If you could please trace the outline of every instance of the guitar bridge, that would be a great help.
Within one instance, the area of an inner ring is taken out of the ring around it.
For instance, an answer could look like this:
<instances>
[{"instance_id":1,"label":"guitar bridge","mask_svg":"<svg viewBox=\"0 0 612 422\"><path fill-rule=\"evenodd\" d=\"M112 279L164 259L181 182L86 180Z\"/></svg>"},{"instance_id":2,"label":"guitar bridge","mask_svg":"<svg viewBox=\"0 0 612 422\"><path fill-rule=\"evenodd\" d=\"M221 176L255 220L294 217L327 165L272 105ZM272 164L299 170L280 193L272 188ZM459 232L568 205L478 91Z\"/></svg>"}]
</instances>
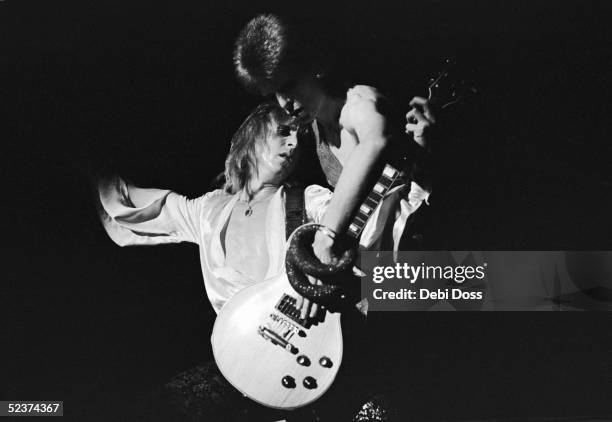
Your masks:
<instances>
[{"instance_id":1,"label":"guitar bridge","mask_svg":"<svg viewBox=\"0 0 612 422\"><path fill-rule=\"evenodd\" d=\"M269 328L261 325L258 329L258 333L265 339L271 342L276 345L278 345L282 347L286 350L293 354L297 354L299 351L299 349L293 345L279 334Z\"/></svg>"}]
</instances>

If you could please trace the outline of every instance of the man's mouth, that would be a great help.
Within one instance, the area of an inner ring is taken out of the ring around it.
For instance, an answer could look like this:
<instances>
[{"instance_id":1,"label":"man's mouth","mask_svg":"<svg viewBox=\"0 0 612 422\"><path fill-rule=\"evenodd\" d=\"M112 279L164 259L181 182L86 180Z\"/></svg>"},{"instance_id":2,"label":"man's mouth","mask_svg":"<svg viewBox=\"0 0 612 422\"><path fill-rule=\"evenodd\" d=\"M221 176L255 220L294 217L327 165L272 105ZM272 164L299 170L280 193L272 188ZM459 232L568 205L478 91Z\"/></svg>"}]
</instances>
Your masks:
<instances>
[{"instance_id":1,"label":"man's mouth","mask_svg":"<svg viewBox=\"0 0 612 422\"><path fill-rule=\"evenodd\" d=\"M292 154L288 153L282 153L278 155L288 162L292 162L293 161L293 157Z\"/></svg>"}]
</instances>

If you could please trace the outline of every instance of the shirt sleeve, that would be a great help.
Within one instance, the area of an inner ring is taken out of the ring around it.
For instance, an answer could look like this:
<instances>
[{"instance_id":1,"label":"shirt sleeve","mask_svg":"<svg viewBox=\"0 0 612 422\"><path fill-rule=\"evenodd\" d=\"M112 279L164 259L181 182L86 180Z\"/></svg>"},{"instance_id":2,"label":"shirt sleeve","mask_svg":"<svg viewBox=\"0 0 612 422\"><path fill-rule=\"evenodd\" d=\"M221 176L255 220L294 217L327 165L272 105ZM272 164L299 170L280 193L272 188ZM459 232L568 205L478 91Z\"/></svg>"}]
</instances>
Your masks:
<instances>
[{"instance_id":1,"label":"shirt sleeve","mask_svg":"<svg viewBox=\"0 0 612 422\"><path fill-rule=\"evenodd\" d=\"M310 185L304 190L306 214L308 221L317 223L320 222L331 201L332 196L332 192L328 189L318 185Z\"/></svg>"},{"instance_id":2,"label":"shirt sleeve","mask_svg":"<svg viewBox=\"0 0 612 422\"><path fill-rule=\"evenodd\" d=\"M410 183L410 187L406 186L403 191L399 191L399 203L395 211L395 219L392 230L393 246L393 251L398 251L401 238L406 226L408 218L418 210L423 203L429 204L428 202L430 191L420 186L414 181Z\"/></svg>"},{"instance_id":3,"label":"shirt sleeve","mask_svg":"<svg viewBox=\"0 0 612 422\"><path fill-rule=\"evenodd\" d=\"M360 245L367 249L393 250L397 252L402 234L405 228L408 217L418 210L423 202L427 201L429 192L414 182L409 185L402 185L390 190L370 217L360 237ZM328 207L332 196L332 191L317 185L310 185L305 190L305 206L308 220L312 222L320 222ZM391 236L383 236L387 231Z\"/></svg>"},{"instance_id":4,"label":"shirt sleeve","mask_svg":"<svg viewBox=\"0 0 612 422\"><path fill-rule=\"evenodd\" d=\"M120 246L139 245L152 245L185 242L199 243L200 235L199 216L209 194L192 200L168 190L152 189L144 189L128 184L118 176L98 181L98 205L100 217L106 231L113 241Z\"/></svg>"}]
</instances>

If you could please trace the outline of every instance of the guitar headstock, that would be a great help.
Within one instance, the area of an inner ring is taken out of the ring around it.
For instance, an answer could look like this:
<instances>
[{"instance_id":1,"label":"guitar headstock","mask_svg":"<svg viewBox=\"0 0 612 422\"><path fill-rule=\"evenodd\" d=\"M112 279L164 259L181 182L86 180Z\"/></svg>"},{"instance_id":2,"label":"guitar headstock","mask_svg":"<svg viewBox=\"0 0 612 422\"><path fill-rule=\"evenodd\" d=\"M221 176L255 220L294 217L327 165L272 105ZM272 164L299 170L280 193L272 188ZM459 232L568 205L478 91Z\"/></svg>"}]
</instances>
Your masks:
<instances>
[{"instance_id":1,"label":"guitar headstock","mask_svg":"<svg viewBox=\"0 0 612 422\"><path fill-rule=\"evenodd\" d=\"M429 79L428 88L428 97L429 103L439 110L447 108L460 102L467 94L477 92L472 83L462 77L457 69L457 65L455 61L451 59L446 59L443 69L434 77Z\"/></svg>"},{"instance_id":2,"label":"guitar headstock","mask_svg":"<svg viewBox=\"0 0 612 422\"><path fill-rule=\"evenodd\" d=\"M432 110L435 116L442 115L442 111L449 108L459 103L471 94L478 92L472 82L465 75L471 73L459 68L456 62L451 59L445 59L442 69L435 76L430 78L427 85L428 92L427 99ZM413 144L400 142L396 144L396 148L388 155L388 161L402 171L402 177L405 177L405 171L412 171L410 166L414 157L414 151L405 145L413 146ZM406 116L409 123L414 124L418 122L415 116ZM420 112L425 112L420 105L416 104L411 107L420 108Z\"/></svg>"}]
</instances>

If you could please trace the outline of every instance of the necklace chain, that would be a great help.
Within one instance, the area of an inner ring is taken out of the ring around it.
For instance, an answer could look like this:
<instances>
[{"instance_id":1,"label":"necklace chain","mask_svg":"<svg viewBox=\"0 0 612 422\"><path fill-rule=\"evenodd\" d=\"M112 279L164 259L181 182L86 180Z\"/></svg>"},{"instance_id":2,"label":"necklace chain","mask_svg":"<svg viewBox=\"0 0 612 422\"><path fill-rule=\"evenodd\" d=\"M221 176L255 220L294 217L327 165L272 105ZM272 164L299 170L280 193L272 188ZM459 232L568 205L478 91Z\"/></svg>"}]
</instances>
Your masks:
<instances>
[{"instance_id":1,"label":"necklace chain","mask_svg":"<svg viewBox=\"0 0 612 422\"><path fill-rule=\"evenodd\" d=\"M240 202L245 203L247 207L244 214L246 217L250 217L253 213L253 207L258 203L270 198L274 194L269 194L271 195L264 195L261 197L254 200L247 201L245 200L240 200Z\"/></svg>"}]
</instances>

